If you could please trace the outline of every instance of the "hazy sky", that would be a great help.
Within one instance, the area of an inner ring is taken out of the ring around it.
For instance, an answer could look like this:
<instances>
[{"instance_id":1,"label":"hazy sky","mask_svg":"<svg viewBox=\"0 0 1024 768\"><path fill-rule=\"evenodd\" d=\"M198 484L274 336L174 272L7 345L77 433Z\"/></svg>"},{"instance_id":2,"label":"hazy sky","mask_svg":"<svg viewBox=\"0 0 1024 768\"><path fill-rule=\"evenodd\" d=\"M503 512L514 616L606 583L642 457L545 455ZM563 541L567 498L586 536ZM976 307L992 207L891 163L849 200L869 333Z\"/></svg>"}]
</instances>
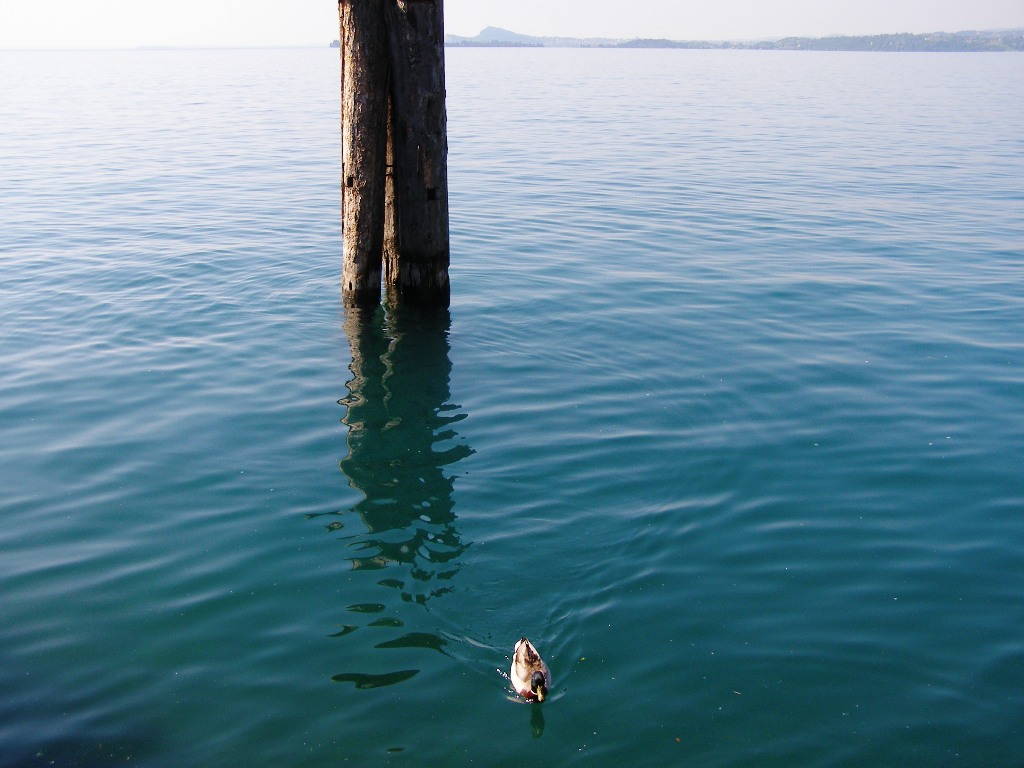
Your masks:
<instances>
[{"instance_id":1,"label":"hazy sky","mask_svg":"<svg viewBox=\"0 0 1024 768\"><path fill-rule=\"evenodd\" d=\"M447 32L471 36L488 24L530 34L623 37L667 37L677 39L744 39L792 34L814 36L836 33L919 32L1024 26L1024 0L633 0L627 4L617 0L445 0ZM336 37L336 0L176 0L170 3L147 0L0 0L0 48L63 47L124 47L166 45L322 45Z\"/></svg>"}]
</instances>

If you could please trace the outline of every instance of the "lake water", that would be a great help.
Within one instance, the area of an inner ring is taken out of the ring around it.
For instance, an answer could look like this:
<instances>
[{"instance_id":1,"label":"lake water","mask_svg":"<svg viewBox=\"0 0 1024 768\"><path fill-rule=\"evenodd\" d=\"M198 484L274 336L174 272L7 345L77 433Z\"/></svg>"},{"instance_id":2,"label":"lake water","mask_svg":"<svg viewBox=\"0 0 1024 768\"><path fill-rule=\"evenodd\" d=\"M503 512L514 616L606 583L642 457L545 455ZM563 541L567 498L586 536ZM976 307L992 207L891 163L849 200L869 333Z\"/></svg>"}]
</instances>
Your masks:
<instances>
[{"instance_id":1,"label":"lake water","mask_svg":"<svg viewBox=\"0 0 1024 768\"><path fill-rule=\"evenodd\" d=\"M1017 54L897 54L698 51L449 50L448 56L453 299L450 314L346 316L339 303L337 51L311 50L2 53L0 228L0 766L467 766L1019 766L1024 736L1024 60ZM538 707L511 701L499 671L522 633L539 645L555 676L553 699Z\"/></svg>"}]
</instances>

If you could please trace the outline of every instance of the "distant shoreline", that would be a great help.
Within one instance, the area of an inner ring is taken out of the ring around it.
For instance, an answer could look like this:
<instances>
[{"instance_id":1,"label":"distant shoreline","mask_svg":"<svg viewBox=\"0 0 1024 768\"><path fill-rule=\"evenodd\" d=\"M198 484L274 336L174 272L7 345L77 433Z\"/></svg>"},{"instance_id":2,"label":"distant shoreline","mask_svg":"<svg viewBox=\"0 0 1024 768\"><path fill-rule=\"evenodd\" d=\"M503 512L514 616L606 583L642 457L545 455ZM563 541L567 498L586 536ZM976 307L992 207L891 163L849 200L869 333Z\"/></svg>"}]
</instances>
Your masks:
<instances>
[{"instance_id":1,"label":"distant shoreline","mask_svg":"<svg viewBox=\"0 0 1024 768\"><path fill-rule=\"evenodd\" d=\"M1024 29L947 32L915 34L906 33L859 36L838 35L818 38L795 37L758 41L689 41L640 38L636 39L541 37L530 36L495 27L487 27L474 37L446 36L446 47L523 47L661 49L737 50L853 51L874 52L995 52L1024 51Z\"/></svg>"}]
</instances>

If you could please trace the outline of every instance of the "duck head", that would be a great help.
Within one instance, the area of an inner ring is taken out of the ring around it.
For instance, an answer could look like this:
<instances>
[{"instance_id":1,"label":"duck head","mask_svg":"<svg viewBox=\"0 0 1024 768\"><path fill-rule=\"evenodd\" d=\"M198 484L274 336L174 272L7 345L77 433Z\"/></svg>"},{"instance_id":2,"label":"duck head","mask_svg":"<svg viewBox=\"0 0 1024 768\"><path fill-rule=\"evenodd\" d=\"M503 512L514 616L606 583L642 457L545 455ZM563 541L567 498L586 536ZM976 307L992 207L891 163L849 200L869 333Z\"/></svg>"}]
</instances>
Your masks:
<instances>
[{"instance_id":1,"label":"duck head","mask_svg":"<svg viewBox=\"0 0 1024 768\"><path fill-rule=\"evenodd\" d=\"M531 676L530 685L531 690L536 697L538 702L543 702L547 696L548 690L545 678L542 672L538 671L534 671Z\"/></svg>"}]
</instances>

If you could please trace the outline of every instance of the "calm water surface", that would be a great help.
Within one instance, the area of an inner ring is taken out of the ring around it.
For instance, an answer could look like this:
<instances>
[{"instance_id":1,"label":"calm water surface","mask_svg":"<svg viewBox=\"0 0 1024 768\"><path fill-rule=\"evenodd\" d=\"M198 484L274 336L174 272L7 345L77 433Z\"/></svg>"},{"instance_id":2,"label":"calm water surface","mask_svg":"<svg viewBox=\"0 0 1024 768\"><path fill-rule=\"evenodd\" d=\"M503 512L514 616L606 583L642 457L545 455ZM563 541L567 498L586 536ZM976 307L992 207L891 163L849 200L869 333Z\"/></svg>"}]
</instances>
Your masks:
<instances>
[{"instance_id":1,"label":"calm water surface","mask_svg":"<svg viewBox=\"0 0 1024 768\"><path fill-rule=\"evenodd\" d=\"M0 766L299 766L1016 766L1024 753L1024 62L1019 55L453 49L449 54L453 299L450 313L345 315L339 305L337 53L326 50L0 53L5 86L0 105L0 425ZM509 701L500 670L521 633L538 643L556 676L554 699L539 708Z\"/></svg>"}]
</instances>

